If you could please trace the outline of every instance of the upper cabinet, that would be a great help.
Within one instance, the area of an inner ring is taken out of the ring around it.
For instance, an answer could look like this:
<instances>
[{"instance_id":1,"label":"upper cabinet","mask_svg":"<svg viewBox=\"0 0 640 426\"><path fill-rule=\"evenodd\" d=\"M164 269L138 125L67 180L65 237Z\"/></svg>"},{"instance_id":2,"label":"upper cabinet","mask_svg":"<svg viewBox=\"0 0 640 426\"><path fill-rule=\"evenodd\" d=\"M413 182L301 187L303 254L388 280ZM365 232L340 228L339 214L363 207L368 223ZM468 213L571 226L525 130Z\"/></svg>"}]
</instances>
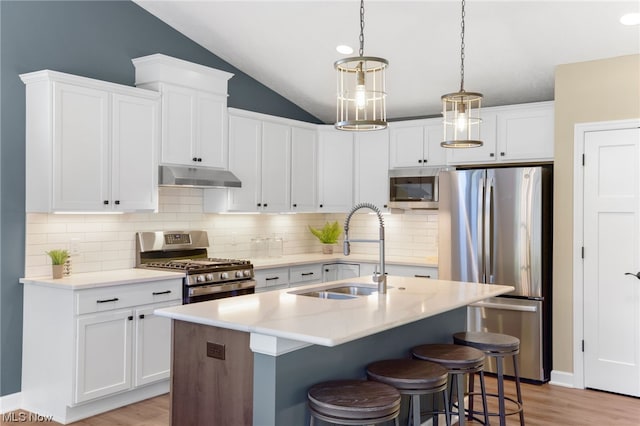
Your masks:
<instances>
[{"instance_id":1,"label":"upper cabinet","mask_svg":"<svg viewBox=\"0 0 640 426\"><path fill-rule=\"evenodd\" d=\"M353 206L353 188L354 178L353 174L354 142L354 132L336 130L333 125L322 125L318 129L319 139L319 157L318 212L329 213L339 213L348 212Z\"/></svg>"},{"instance_id":2,"label":"upper cabinet","mask_svg":"<svg viewBox=\"0 0 640 426\"><path fill-rule=\"evenodd\" d=\"M157 209L157 149L160 130L159 95L154 92L57 72L46 70L20 75L26 86L26 212L80 211L89 212L152 211Z\"/></svg>"},{"instance_id":3,"label":"upper cabinet","mask_svg":"<svg viewBox=\"0 0 640 426\"><path fill-rule=\"evenodd\" d=\"M390 168L415 167L434 167L443 166L446 162L446 150L439 146L443 136L442 118L434 118L436 119L415 120L400 122L393 122L390 127L390 147L389 152L390 164Z\"/></svg>"},{"instance_id":4,"label":"upper cabinet","mask_svg":"<svg viewBox=\"0 0 640 426\"><path fill-rule=\"evenodd\" d=\"M317 210L318 150L317 132L314 128L292 127L291 154L291 211L296 212L313 212Z\"/></svg>"},{"instance_id":5,"label":"upper cabinet","mask_svg":"<svg viewBox=\"0 0 640 426\"><path fill-rule=\"evenodd\" d=\"M534 103L487 108L482 111L481 137L484 146L478 148L462 149L447 149L447 159L448 164L510 163L553 161L554 149L554 109L553 102Z\"/></svg>"},{"instance_id":6,"label":"upper cabinet","mask_svg":"<svg viewBox=\"0 0 640 426\"><path fill-rule=\"evenodd\" d=\"M136 70L136 86L162 92L162 145L160 159L160 164L173 165L199 166L228 169L227 100L227 83L233 74L159 54L132 59Z\"/></svg>"},{"instance_id":7,"label":"upper cabinet","mask_svg":"<svg viewBox=\"0 0 640 426\"><path fill-rule=\"evenodd\" d=\"M354 136L354 204L365 203L371 203L377 206L381 210L386 210L389 199L389 160L388 156L389 148L389 129L375 131L357 132Z\"/></svg>"}]
</instances>

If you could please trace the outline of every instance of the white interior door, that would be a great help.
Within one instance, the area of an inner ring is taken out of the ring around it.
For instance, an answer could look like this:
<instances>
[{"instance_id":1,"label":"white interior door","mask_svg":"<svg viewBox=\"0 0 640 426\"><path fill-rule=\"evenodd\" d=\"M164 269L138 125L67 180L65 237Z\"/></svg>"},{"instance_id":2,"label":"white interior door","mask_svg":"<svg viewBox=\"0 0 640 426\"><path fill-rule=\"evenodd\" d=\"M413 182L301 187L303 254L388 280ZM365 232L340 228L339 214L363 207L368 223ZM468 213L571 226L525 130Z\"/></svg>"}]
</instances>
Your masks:
<instances>
[{"instance_id":1,"label":"white interior door","mask_svg":"<svg viewBox=\"0 0 640 426\"><path fill-rule=\"evenodd\" d=\"M640 128L585 132L584 144L585 162L584 173L584 322L584 374L586 387L635 396L640 396L640 279L624 273L640 271Z\"/></svg>"}]
</instances>

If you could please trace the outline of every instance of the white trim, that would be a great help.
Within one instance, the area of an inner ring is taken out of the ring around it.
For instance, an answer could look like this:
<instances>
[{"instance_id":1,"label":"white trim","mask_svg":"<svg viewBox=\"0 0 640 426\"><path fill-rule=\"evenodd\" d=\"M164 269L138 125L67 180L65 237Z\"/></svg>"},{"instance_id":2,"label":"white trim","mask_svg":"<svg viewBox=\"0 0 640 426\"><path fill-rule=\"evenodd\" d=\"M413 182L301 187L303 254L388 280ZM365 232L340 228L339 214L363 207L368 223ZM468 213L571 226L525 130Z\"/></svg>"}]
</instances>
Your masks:
<instances>
[{"instance_id":1,"label":"white trim","mask_svg":"<svg viewBox=\"0 0 640 426\"><path fill-rule=\"evenodd\" d=\"M549 384L570 388L574 388L574 377L573 373L554 370L552 370L550 379Z\"/></svg>"},{"instance_id":2,"label":"white trim","mask_svg":"<svg viewBox=\"0 0 640 426\"><path fill-rule=\"evenodd\" d=\"M21 392L14 393L0 397L0 414L3 414L17 410L22 408L22 396Z\"/></svg>"},{"instance_id":3,"label":"white trim","mask_svg":"<svg viewBox=\"0 0 640 426\"><path fill-rule=\"evenodd\" d=\"M258 353L276 357L291 352L298 350L311 345L310 343L301 342L279 337L263 335L255 333L250 333L250 348L254 353Z\"/></svg>"},{"instance_id":4,"label":"white trim","mask_svg":"<svg viewBox=\"0 0 640 426\"><path fill-rule=\"evenodd\" d=\"M584 354L582 350L582 341L584 336L583 309L584 300L583 296L584 284L583 263L581 255L581 249L583 245L583 213L584 202L583 195L584 185L583 180L582 157L584 153L584 145L585 133L593 131L604 131L640 127L640 119L621 120L574 124L574 161L573 190L573 312L573 388L585 389L584 370Z\"/></svg>"}]
</instances>

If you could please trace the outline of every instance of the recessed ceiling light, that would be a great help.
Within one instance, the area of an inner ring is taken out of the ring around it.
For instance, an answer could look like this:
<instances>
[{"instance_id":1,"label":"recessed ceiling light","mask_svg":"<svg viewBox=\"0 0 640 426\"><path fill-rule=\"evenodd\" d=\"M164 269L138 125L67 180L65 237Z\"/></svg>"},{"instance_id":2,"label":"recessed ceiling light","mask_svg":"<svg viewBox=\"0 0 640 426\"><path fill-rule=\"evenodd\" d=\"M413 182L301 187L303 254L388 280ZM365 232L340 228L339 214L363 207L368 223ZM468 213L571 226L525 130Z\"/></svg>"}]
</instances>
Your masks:
<instances>
[{"instance_id":1,"label":"recessed ceiling light","mask_svg":"<svg viewBox=\"0 0 640 426\"><path fill-rule=\"evenodd\" d=\"M347 45L338 45L336 48L337 51L342 54L352 54L353 52L353 48Z\"/></svg>"},{"instance_id":2,"label":"recessed ceiling light","mask_svg":"<svg viewBox=\"0 0 640 426\"><path fill-rule=\"evenodd\" d=\"M640 25L640 13L629 13L624 15L620 18L620 22L624 25Z\"/></svg>"}]
</instances>

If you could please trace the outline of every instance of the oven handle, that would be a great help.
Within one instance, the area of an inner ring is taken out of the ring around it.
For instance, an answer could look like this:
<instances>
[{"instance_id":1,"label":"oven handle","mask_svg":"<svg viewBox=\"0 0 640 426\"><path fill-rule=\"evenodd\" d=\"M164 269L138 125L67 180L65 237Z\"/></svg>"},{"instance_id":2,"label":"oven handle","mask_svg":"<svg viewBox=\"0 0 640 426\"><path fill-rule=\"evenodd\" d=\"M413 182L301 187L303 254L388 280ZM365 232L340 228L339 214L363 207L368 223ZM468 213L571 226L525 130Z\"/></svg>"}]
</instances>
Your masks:
<instances>
[{"instance_id":1,"label":"oven handle","mask_svg":"<svg viewBox=\"0 0 640 426\"><path fill-rule=\"evenodd\" d=\"M255 288L256 284L255 280L247 280L245 281L237 281L229 283L219 284L212 284L208 285L196 286L189 287L189 297L192 297L204 294L212 294L228 292L244 289Z\"/></svg>"}]
</instances>

